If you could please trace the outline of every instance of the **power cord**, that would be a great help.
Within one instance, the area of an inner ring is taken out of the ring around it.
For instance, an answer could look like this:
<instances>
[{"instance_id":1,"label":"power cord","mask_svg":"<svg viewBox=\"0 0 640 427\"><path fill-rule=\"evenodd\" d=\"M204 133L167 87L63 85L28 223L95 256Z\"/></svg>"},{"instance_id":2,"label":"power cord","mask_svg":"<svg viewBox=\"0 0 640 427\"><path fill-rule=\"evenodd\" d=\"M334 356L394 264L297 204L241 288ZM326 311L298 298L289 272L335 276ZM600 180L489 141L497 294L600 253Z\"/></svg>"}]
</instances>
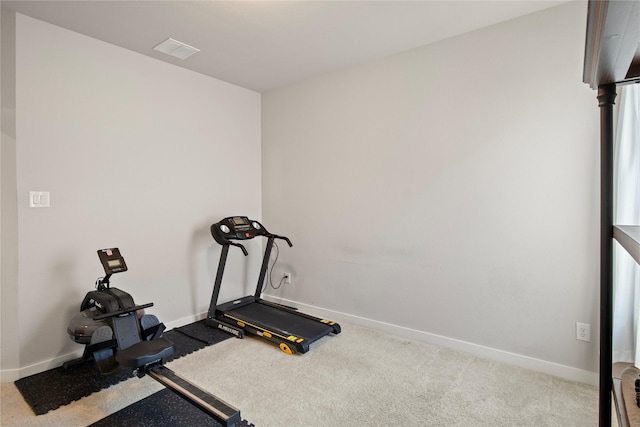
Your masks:
<instances>
[{"instance_id":1,"label":"power cord","mask_svg":"<svg viewBox=\"0 0 640 427\"><path fill-rule=\"evenodd\" d=\"M275 250L275 257L273 263L270 268L269 273L269 285L270 285L272 289L277 290L282 286L283 282L285 279L285 277L282 277L277 287L273 285L272 275L273 271L274 268L279 256L279 248L276 242L273 243L272 254ZM266 288L266 282L262 289L263 293Z\"/></svg>"}]
</instances>

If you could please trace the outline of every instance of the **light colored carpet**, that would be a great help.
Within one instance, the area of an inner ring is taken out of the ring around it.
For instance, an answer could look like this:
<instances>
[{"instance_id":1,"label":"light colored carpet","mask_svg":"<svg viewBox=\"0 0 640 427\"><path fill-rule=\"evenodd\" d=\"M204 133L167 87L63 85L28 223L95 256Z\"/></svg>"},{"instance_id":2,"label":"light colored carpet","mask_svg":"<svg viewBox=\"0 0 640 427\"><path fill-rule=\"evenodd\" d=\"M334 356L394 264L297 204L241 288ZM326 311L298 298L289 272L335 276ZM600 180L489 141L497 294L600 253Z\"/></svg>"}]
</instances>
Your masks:
<instances>
[{"instance_id":1,"label":"light colored carpet","mask_svg":"<svg viewBox=\"0 0 640 427\"><path fill-rule=\"evenodd\" d=\"M437 426L597 426L598 397L596 388L434 346L395 337L365 328L343 324L341 335L326 337L311 345L311 351L303 355L288 356L273 345L254 338L230 339L169 363L171 369L240 409L243 418L259 427L284 426L363 426L386 425ZM4 426L87 425L162 388L151 378L132 379L44 415L35 417L12 384L2 384L2 409L0 424Z\"/></svg>"}]
</instances>

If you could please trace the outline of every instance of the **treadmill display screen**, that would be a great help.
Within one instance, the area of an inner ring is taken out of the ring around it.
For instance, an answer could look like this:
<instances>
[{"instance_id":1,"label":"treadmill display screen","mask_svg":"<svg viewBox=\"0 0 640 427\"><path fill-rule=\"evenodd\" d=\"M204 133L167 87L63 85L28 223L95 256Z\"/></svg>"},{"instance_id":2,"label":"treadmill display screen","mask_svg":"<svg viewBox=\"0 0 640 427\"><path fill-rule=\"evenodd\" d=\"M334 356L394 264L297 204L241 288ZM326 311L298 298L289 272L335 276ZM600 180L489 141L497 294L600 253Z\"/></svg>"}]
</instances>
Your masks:
<instances>
[{"instance_id":1,"label":"treadmill display screen","mask_svg":"<svg viewBox=\"0 0 640 427\"><path fill-rule=\"evenodd\" d=\"M246 222L245 219L241 217L235 217L234 216L233 221L235 225L240 225L247 224L247 220Z\"/></svg>"},{"instance_id":2,"label":"treadmill display screen","mask_svg":"<svg viewBox=\"0 0 640 427\"><path fill-rule=\"evenodd\" d=\"M109 267L119 267L122 265L120 260L118 259L114 260L108 260L107 263Z\"/></svg>"}]
</instances>

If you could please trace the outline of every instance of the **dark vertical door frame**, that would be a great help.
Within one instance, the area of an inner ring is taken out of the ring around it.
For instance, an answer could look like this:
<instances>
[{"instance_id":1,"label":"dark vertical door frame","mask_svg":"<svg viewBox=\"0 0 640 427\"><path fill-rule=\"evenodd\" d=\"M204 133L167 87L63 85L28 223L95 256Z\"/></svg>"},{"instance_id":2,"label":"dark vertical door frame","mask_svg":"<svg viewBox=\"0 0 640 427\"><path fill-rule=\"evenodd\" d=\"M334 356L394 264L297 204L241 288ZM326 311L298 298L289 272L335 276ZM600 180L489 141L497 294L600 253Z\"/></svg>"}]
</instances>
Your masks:
<instances>
[{"instance_id":1,"label":"dark vertical door frame","mask_svg":"<svg viewBox=\"0 0 640 427\"><path fill-rule=\"evenodd\" d=\"M612 376L612 354L613 272L613 209L614 137L613 108L616 96L616 84L606 84L598 87L598 99L600 111L600 141L601 147L600 170L601 184L600 271L600 330L599 421L599 427L611 426L612 409L611 404Z\"/></svg>"}]
</instances>

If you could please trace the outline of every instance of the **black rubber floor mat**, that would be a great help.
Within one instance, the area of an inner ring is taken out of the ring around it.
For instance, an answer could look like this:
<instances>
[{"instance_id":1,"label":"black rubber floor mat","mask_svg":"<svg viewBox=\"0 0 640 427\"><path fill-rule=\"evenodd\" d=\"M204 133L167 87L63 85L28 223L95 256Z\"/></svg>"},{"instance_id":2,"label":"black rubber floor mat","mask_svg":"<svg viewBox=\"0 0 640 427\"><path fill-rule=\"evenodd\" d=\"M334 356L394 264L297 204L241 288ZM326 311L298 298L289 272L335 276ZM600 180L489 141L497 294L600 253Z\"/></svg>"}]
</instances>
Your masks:
<instances>
[{"instance_id":1,"label":"black rubber floor mat","mask_svg":"<svg viewBox=\"0 0 640 427\"><path fill-rule=\"evenodd\" d=\"M165 337L174 343L175 349L174 353L169 357L167 361L171 361L192 353L205 347L206 347L206 344L198 340L197 340L178 332L176 329L174 329L164 333L164 337Z\"/></svg>"},{"instance_id":2,"label":"black rubber floor mat","mask_svg":"<svg viewBox=\"0 0 640 427\"><path fill-rule=\"evenodd\" d=\"M190 337L210 345L220 342L232 336L230 334L215 328L206 325L203 320L174 329L177 331Z\"/></svg>"},{"instance_id":3,"label":"black rubber floor mat","mask_svg":"<svg viewBox=\"0 0 640 427\"><path fill-rule=\"evenodd\" d=\"M85 363L67 368L60 367L41 373L29 376L16 381L15 385L36 415L40 415L111 386L130 378L132 374L130 369L121 367L109 375L101 375L94 363Z\"/></svg>"},{"instance_id":4,"label":"black rubber floor mat","mask_svg":"<svg viewBox=\"0 0 640 427\"><path fill-rule=\"evenodd\" d=\"M119 367L112 373L108 375L101 375L93 363L86 363L66 368L61 367L20 379L14 383L36 415L40 415L109 387L132 377L131 369ZM175 344L175 351L169 360L173 360L206 347L206 343L173 330L165 332L164 336Z\"/></svg>"},{"instance_id":5,"label":"black rubber floor mat","mask_svg":"<svg viewBox=\"0 0 640 427\"><path fill-rule=\"evenodd\" d=\"M218 423L202 411L167 389L160 391L121 410L89 426L90 427L110 427L114 426L129 427L150 427L165 426L180 427L219 426L223 425ZM236 427L255 427L255 425L243 420L236 424Z\"/></svg>"}]
</instances>

